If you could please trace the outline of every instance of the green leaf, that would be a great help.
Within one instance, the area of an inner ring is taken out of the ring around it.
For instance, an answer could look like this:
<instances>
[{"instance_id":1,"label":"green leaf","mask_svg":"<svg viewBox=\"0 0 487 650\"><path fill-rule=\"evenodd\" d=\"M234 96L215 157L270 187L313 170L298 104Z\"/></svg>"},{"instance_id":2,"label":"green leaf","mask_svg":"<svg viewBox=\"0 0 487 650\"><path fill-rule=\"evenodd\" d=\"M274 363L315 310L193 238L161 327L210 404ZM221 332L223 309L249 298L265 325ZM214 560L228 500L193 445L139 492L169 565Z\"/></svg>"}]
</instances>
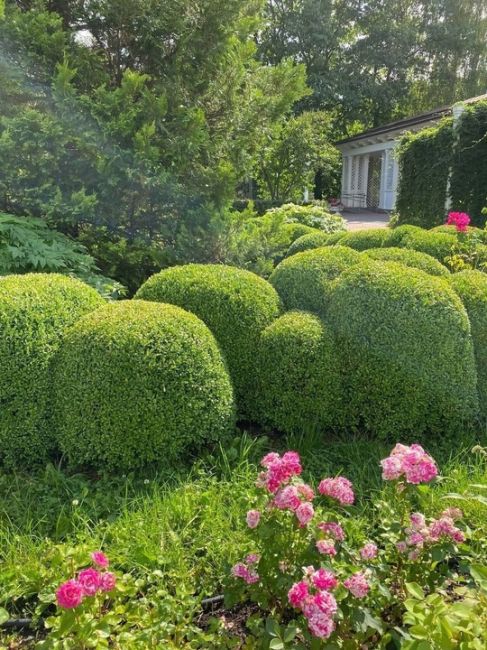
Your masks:
<instances>
[{"instance_id":1,"label":"green leaf","mask_svg":"<svg viewBox=\"0 0 487 650\"><path fill-rule=\"evenodd\" d=\"M287 643L288 643L293 640L296 636L297 632L297 628L294 626L288 626L285 630L283 636L283 640Z\"/></svg>"},{"instance_id":2,"label":"green leaf","mask_svg":"<svg viewBox=\"0 0 487 650\"><path fill-rule=\"evenodd\" d=\"M279 636L280 632L280 628L278 624L275 620L271 618L267 618L266 623L266 631L270 636L275 637Z\"/></svg>"},{"instance_id":3,"label":"green leaf","mask_svg":"<svg viewBox=\"0 0 487 650\"><path fill-rule=\"evenodd\" d=\"M272 639L268 647L272 650L283 650L284 648L284 644L280 639L276 638Z\"/></svg>"},{"instance_id":4,"label":"green leaf","mask_svg":"<svg viewBox=\"0 0 487 650\"><path fill-rule=\"evenodd\" d=\"M470 567L470 572L473 578L478 582L487 581L487 566L482 565L478 564L472 564Z\"/></svg>"},{"instance_id":5,"label":"green leaf","mask_svg":"<svg viewBox=\"0 0 487 650\"><path fill-rule=\"evenodd\" d=\"M0 625L1 625L7 621L8 619L9 621L9 614L7 610L3 608L0 607Z\"/></svg>"},{"instance_id":6,"label":"green leaf","mask_svg":"<svg viewBox=\"0 0 487 650\"><path fill-rule=\"evenodd\" d=\"M420 600L424 599L424 592L420 585L414 582L410 582L405 584L406 589L408 592L410 594L417 599Z\"/></svg>"}]
</instances>

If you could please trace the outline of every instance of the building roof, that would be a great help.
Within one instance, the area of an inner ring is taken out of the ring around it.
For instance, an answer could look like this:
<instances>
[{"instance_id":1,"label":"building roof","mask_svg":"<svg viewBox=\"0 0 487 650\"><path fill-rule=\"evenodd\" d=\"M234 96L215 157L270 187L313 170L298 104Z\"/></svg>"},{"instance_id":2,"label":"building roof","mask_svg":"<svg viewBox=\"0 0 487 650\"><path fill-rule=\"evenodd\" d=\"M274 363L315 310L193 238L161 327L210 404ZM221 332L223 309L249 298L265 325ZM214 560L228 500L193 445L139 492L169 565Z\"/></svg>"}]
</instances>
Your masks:
<instances>
[{"instance_id":1,"label":"building roof","mask_svg":"<svg viewBox=\"0 0 487 650\"><path fill-rule=\"evenodd\" d=\"M373 136L377 136L383 134L396 131L407 131L410 127L415 127L424 123L428 123L436 121L448 115L452 114L453 105L440 107L430 111L424 112L412 117L405 118L377 127L365 131L354 136L338 141L334 144L339 145L349 143ZM487 100L487 93L482 95L457 102L459 104L468 104L483 100Z\"/></svg>"}]
</instances>

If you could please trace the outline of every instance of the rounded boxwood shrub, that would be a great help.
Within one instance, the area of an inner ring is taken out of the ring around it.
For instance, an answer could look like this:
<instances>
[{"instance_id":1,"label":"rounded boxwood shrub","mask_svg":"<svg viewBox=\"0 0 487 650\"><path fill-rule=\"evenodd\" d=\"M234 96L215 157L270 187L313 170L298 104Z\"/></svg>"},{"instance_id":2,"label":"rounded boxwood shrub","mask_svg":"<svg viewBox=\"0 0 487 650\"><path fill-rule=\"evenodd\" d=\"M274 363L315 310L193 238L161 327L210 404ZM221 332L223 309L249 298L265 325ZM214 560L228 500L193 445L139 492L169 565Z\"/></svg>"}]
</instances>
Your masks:
<instances>
[{"instance_id":1,"label":"rounded boxwood shrub","mask_svg":"<svg viewBox=\"0 0 487 650\"><path fill-rule=\"evenodd\" d=\"M388 247L396 247L400 246L405 237L409 236L408 235L424 231L421 227L408 224L406 224L391 229L389 237L387 244Z\"/></svg>"},{"instance_id":2,"label":"rounded boxwood shrub","mask_svg":"<svg viewBox=\"0 0 487 650\"><path fill-rule=\"evenodd\" d=\"M260 333L264 328L280 315L281 308L279 296L273 287L265 280L250 272L228 266L191 264L189 265L169 268L149 278L136 294L136 298L174 304L194 313L206 323L219 343L227 362L234 386L239 413L241 417L251 416L254 401L256 349Z\"/></svg>"},{"instance_id":3,"label":"rounded boxwood shrub","mask_svg":"<svg viewBox=\"0 0 487 650\"><path fill-rule=\"evenodd\" d=\"M259 353L258 381L259 389L258 403L259 419L262 424L269 425L284 433L302 433L307 434L328 429L335 423L337 408L337 396L340 392L333 340L328 330L319 317L305 312L293 311L285 314L271 324L262 332Z\"/></svg>"},{"instance_id":4,"label":"rounded boxwood shrub","mask_svg":"<svg viewBox=\"0 0 487 650\"><path fill-rule=\"evenodd\" d=\"M407 233L396 245L402 247L413 249L430 255L442 263L452 254L452 249L457 243L457 239L456 235L430 231L422 229L416 231Z\"/></svg>"},{"instance_id":5,"label":"rounded boxwood shrub","mask_svg":"<svg viewBox=\"0 0 487 650\"><path fill-rule=\"evenodd\" d=\"M339 353L349 425L384 438L399 439L417 439L427 432L438 435L456 434L473 421L477 412L476 373L469 319L463 305L446 278L435 277L418 270L392 262L377 262L369 260L344 272L336 283L330 299L327 320L335 334Z\"/></svg>"},{"instance_id":6,"label":"rounded boxwood shrub","mask_svg":"<svg viewBox=\"0 0 487 650\"><path fill-rule=\"evenodd\" d=\"M479 271L469 270L450 275L450 280L453 287L462 300L466 308L470 320L477 370L477 383L481 418L487 418L487 275Z\"/></svg>"},{"instance_id":7,"label":"rounded boxwood shrub","mask_svg":"<svg viewBox=\"0 0 487 650\"><path fill-rule=\"evenodd\" d=\"M383 246L387 246L391 231L387 228L377 228L373 229L361 230L348 232L339 240L340 246L348 246L356 250L361 251L373 248L379 248Z\"/></svg>"},{"instance_id":8,"label":"rounded boxwood shrub","mask_svg":"<svg viewBox=\"0 0 487 650\"><path fill-rule=\"evenodd\" d=\"M9 466L24 466L45 462L55 446L50 424L51 366L53 355L58 347L65 329L77 321L80 317L104 304L103 300L94 289L77 280L58 274L32 274L12 275L0 278L0 458Z\"/></svg>"},{"instance_id":9,"label":"rounded boxwood shrub","mask_svg":"<svg viewBox=\"0 0 487 650\"><path fill-rule=\"evenodd\" d=\"M289 235L291 243L301 237L305 235L312 234L323 232L315 228L304 224L298 223L283 223L281 227L282 231Z\"/></svg>"},{"instance_id":10,"label":"rounded boxwood shrub","mask_svg":"<svg viewBox=\"0 0 487 650\"><path fill-rule=\"evenodd\" d=\"M269 280L279 294L287 310L297 309L322 315L326 312L328 300L334 283L343 271L358 263L363 259L360 253L350 248L337 245L330 247L324 247L299 253L285 259L275 269Z\"/></svg>"},{"instance_id":11,"label":"rounded boxwood shrub","mask_svg":"<svg viewBox=\"0 0 487 650\"><path fill-rule=\"evenodd\" d=\"M185 452L193 452L208 443L221 440L232 430L234 423L233 391L223 358L213 335L200 319L179 307L137 300L111 304L85 316L68 330L55 362L55 394L57 434L60 446L72 464L127 470L155 462L167 467Z\"/></svg>"},{"instance_id":12,"label":"rounded boxwood shrub","mask_svg":"<svg viewBox=\"0 0 487 650\"><path fill-rule=\"evenodd\" d=\"M324 232L313 233L304 235L295 240L291 245L288 250L286 257L292 256L296 253L321 247L325 245L330 236Z\"/></svg>"},{"instance_id":13,"label":"rounded boxwood shrub","mask_svg":"<svg viewBox=\"0 0 487 650\"><path fill-rule=\"evenodd\" d=\"M340 231L342 232L336 232L329 236L327 240L325 245L327 246L331 246L336 244L340 242L343 237L345 236L346 232Z\"/></svg>"},{"instance_id":14,"label":"rounded boxwood shrub","mask_svg":"<svg viewBox=\"0 0 487 650\"><path fill-rule=\"evenodd\" d=\"M374 248L363 252L363 254L377 261L394 261L410 267L422 270L432 275L443 276L451 275L448 269L436 259L424 253L410 249L390 247L392 248Z\"/></svg>"},{"instance_id":15,"label":"rounded boxwood shrub","mask_svg":"<svg viewBox=\"0 0 487 650\"><path fill-rule=\"evenodd\" d=\"M483 229L473 226L469 226L466 233L460 233L457 230L455 226L443 224L429 230L433 232L438 232L450 234L454 235L458 237L460 234L464 235L466 234L470 235L471 234L477 236L482 243L487 244L487 231Z\"/></svg>"}]
</instances>

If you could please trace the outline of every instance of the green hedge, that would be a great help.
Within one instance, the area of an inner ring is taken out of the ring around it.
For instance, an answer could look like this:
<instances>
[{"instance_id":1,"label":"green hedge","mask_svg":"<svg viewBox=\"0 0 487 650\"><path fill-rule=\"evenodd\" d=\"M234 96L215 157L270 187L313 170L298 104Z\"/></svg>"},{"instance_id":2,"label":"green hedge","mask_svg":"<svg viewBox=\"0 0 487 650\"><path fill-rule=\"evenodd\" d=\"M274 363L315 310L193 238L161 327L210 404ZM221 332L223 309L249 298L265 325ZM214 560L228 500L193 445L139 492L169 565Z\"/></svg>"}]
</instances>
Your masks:
<instances>
[{"instance_id":1,"label":"green hedge","mask_svg":"<svg viewBox=\"0 0 487 650\"><path fill-rule=\"evenodd\" d=\"M262 332L259 353L258 384L259 388L258 407L260 422L284 433L301 433L308 434L320 431L326 431L336 423L338 399L340 394L339 375L335 358L335 348L329 331L318 317L308 313L295 311L287 313L275 321Z\"/></svg>"},{"instance_id":2,"label":"green hedge","mask_svg":"<svg viewBox=\"0 0 487 650\"><path fill-rule=\"evenodd\" d=\"M343 271L360 262L362 258L360 253L350 248L337 245L301 252L287 258L278 265L271 276L270 281L279 294L287 310L297 309L321 315L326 313L329 296L334 283Z\"/></svg>"},{"instance_id":3,"label":"green hedge","mask_svg":"<svg viewBox=\"0 0 487 650\"><path fill-rule=\"evenodd\" d=\"M370 229L347 232L339 241L339 245L344 246L348 246L356 250L361 251L373 248L379 248L383 246L387 246L390 238L391 230L387 228L379 228L375 229ZM330 245L328 241L326 245Z\"/></svg>"},{"instance_id":4,"label":"green hedge","mask_svg":"<svg viewBox=\"0 0 487 650\"><path fill-rule=\"evenodd\" d=\"M80 317L105 303L96 291L79 281L58 274L26 274L5 276L0 281L0 457L9 466L25 466L45 462L54 447L54 440L49 422L51 407L50 399L52 383L51 363L66 328L76 322Z\"/></svg>"},{"instance_id":5,"label":"green hedge","mask_svg":"<svg viewBox=\"0 0 487 650\"><path fill-rule=\"evenodd\" d=\"M302 252L306 250L310 250L321 247L325 245L330 236L323 232L313 233L304 235L295 240L291 245L288 250L286 257L291 256L299 252Z\"/></svg>"},{"instance_id":6,"label":"green hedge","mask_svg":"<svg viewBox=\"0 0 487 650\"><path fill-rule=\"evenodd\" d=\"M349 426L385 438L416 441L427 433L442 436L460 433L477 415L476 373L470 325L465 308L447 280L392 262L376 262L371 260L355 266L344 272L336 283L329 302L327 320L336 337L344 386L344 400L347 405L347 418Z\"/></svg>"},{"instance_id":7,"label":"green hedge","mask_svg":"<svg viewBox=\"0 0 487 650\"><path fill-rule=\"evenodd\" d=\"M407 233L402 238L400 242L396 244L399 247L403 247L419 251L427 254L433 257L442 263L452 254L452 249L458 242L456 235L430 231L421 229L416 231Z\"/></svg>"},{"instance_id":8,"label":"green hedge","mask_svg":"<svg viewBox=\"0 0 487 650\"><path fill-rule=\"evenodd\" d=\"M301 237L305 235L320 233L323 232L316 228L306 225L299 223L283 223L281 227L283 232L287 233L290 237L291 243Z\"/></svg>"},{"instance_id":9,"label":"green hedge","mask_svg":"<svg viewBox=\"0 0 487 650\"><path fill-rule=\"evenodd\" d=\"M185 453L192 453L208 443L219 441L232 431L234 424L234 408L232 387L221 353L212 334L200 319L178 307L137 300L111 304L84 317L68 331L55 363L55 394L57 434L60 446L73 466L85 465L126 471L154 461L166 469Z\"/></svg>"},{"instance_id":10,"label":"green hedge","mask_svg":"<svg viewBox=\"0 0 487 650\"><path fill-rule=\"evenodd\" d=\"M327 246L335 245L335 244L339 243L346 233L344 232L336 232L329 236L326 243Z\"/></svg>"},{"instance_id":11,"label":"green hedge","mask_svg":"<svg viewBox=\"0 0 487 650\"><path fill-rule=\"evenodd\" d=\"M404 248L392 248L374 248L363 252L364 255L378 261L392 261L400 263L406 266L422 270L432 275L443 276L450 276L449 269L439 262L439 261L428 254L413 250Z\"/></svg>"},{"instance_id":12,"label":"green hedge","mask_svg":"<svg viewBox=\"0 0 487 650\"><path fill-rule=\"evenodd\" d=\"M487 100L466 106L456 129L456 142L453 156L450 189L451 201L455 210L467 212L471 216L473 224L482 225L486 222L481 212L487 203Z\"/></svg>"},{"instance_id":13,"label":"green hedge","mask_svg":"<svg viewBox=\"0 0 487 650\"><path fill-rule=\"evenodd\" d=\"M468 235L474 235L483 243L487 244L487 230L483 229L473 226L468 226ZM456 229L456 227L443 224L444 225L434 227L430 230L433 232L439 232L454 235L458 238L460 234Z\"/></svg>"},{"instance_id":14,"label":"green hedge","mask_svg":"<svg viewBox=\"0 0 487 650\"><path fill-rule=\"evenodd\" d=\"M462 300L466 308L470 320L477 368L480 412L484 420L487 418L487 275L479 271L470 270L452 274L450 280L453 287Z\"/></svg>"},{"instance_id":15,"label":"green hedge","mask_svg":"<svg viewBox=\"0 0 487 650\"><path fill-rule=\"evenodd\" d=\"M387 244L388 247L396 247L400 246L402 242L405 238L411 234L416 233L423 232L424 229L417 226L409 225L405 224L391 229L389 240Z\"/></svg>"},{"instance_id":16,"label":"green hedge","mask_svg":"<svg viewBox=\"0 0 487 650\"><path fill-rule=\"evenodd\" d=\"M398 149L400 174L397 194L396 207L399 216L398 222L418 225L428 228L443 222L446 214L445 206L447 194L448 179L452 158L453 135L452 118L446 118L438 126L423 129L417 133L409 133L404 136Z\"/></svg>"},{"instance_id":17,"label":"green hedge","mask_svg":"<svg viewBox=\"0 0 487 650\"><path fill-rule=\"evenodd\" d=\"M234 386L239 413L242 418L252 415L255 386L254 376L255 372L256 352L260 332L280 315L281 307L279 297L274 288L266 281L250 272L223 265L204 265L193 264L167 269L149 278L136 294L136 298L174 304L194 313L203 320L214 334L226 358Z\"/></svg>"}]
</instances>

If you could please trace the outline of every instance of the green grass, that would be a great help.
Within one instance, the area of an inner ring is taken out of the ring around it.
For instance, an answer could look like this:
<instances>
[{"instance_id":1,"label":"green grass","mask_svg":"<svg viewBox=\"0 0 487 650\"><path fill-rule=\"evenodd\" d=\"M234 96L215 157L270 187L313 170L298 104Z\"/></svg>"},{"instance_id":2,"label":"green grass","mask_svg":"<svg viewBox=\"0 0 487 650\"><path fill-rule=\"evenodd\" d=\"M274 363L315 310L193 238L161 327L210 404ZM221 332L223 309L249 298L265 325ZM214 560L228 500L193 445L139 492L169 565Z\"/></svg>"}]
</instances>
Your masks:
<instances>
[{"instance_id":1,"label":"green grass","mask_svg":"<svg viewBox=\"0 0 487 650\"><path fill-rule=\"evenodd\" d=\"M255 481L258 460L269 449L295 449L301 453L306 479L316 482L325 475L344 474L353 481L358 499L353 509L358 529L369 530L380 515L371 505L371 498L385 490L380 475L379 460L390 453L390 445L362 439L324 441L318 436L311 438L252 438L245 434L228 449L215 451L189 469L175 468L173 472L162 474L153 471L144 475L91 477L86 475L65 473L62 468L50 466L33 475L0 474L0 606L5 606L13 616L32 615L39 606L37 595L59 580L59 551L81 547L85 552L102 547L109 554L116 569L142 576L155 570L161 572L165 587L175 590L180 583L188 584L199 598L219 594L230 564L249 551L245 536L245 513L249 507L247 496ZM450 503L444 496L450 493L482 493L482 489L468 487L473 484L487 486L487 456L471 451L475 440L468 440L454 452L438 448L427 449L438 461L442 475L448 476L427 493L427 510L436 514ZM487 504L472 499L460 503L482 549L487 535Z\"/></svg>"}]
</instances>

